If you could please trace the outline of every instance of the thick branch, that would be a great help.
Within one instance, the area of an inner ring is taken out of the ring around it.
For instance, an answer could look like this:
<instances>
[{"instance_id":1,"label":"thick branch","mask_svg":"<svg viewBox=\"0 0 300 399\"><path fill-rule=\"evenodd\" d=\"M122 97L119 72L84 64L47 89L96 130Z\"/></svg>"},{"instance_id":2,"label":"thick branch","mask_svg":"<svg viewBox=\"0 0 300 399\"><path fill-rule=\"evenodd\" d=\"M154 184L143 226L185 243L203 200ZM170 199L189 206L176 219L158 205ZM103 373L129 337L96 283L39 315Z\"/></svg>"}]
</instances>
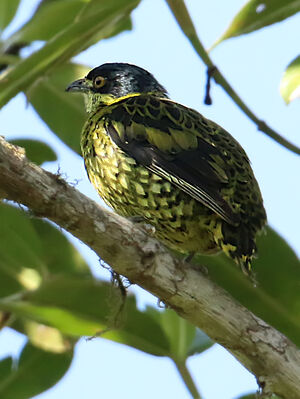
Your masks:
<instances>
[{"instance_id":1,"label":"thick branch","mask_svg":"<svg viewBox=\"0 0 300 399\"><path fill-rule=\"evenodd\" d=\"M127 277L132 282L138 284L155 295L174 309L181 316L190 321L208 334L211 338L225 347L250 371L255 374L260 385L266 393L273 392L287 399L300 399L300 352L287 338L239 304L224 291L199 272L175 258L157 241L143 232L129 221L101 208L94 202L63 181L58 175L54 175L29 162L20 148L13 146L0 137L0 193L3 197L25 205L37 216L48 218L71 233L90 247L119 273Z\"/></svg>"}]
</instances>

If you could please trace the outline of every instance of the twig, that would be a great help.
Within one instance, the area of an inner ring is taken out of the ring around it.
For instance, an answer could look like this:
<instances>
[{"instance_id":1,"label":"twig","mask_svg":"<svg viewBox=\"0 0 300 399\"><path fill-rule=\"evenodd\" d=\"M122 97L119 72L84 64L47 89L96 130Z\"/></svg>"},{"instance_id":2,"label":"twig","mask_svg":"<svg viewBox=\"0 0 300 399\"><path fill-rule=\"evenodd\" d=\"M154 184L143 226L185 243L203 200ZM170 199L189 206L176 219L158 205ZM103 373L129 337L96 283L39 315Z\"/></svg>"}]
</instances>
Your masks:
<instances>
[{"instance_id":1,"label":"twig","mask_svg":"<svg viewBox=\"0 0 300 399\"><path fill-rule=\"evenodd\" d=\"M201 399L201 395L198 391L194 381L187 367L185 362L178 362L174 360L176 367L188 390L193 398L194 399Z\"/></svg>"},{"instance_id":2,"label":"twig","mask_svg":"<svg viewBox=\"0 0 300 399\"><path fill-rule=\"evenodd\" d=\"M176 19L183 32L191 43L197 53L211 72L211 76L214 78L215 82L221 86L237 105L257 126L259 131L261 131L283 146L296 154L300 155L300 148L290 142L257 117L243 101L228 82L213 62L202 44L197 34L194 26L184 2L184 0L166 0Z\"/></svg>"}]
</instances>

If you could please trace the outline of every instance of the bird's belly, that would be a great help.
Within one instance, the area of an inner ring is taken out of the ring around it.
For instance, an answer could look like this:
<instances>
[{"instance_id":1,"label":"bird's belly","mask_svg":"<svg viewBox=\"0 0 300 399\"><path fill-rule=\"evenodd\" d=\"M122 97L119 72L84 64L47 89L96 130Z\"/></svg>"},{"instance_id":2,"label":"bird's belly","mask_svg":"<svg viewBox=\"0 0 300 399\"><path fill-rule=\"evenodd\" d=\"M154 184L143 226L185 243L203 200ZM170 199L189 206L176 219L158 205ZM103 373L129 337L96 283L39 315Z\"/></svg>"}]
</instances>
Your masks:
<instances>
[{"instance_id":1,"label":"bird's belly","mask_svg":"<svg viewBox=\"0 0 300 399\"><path fill-rule=\"evenodd\" d=\"M145 167L138 165L134 159L130 157L112 143L107 144L98 142L95 151L85 154L85 163L89 178L103 200L119 214L126 217L140 216L144 218L145 222L155 226L155 236L168 246L182 252L192 252L213 253L218 250L213 237L213 227L217 222L218 216L198 202L196 201L166 180L149 171Z\"/></svg>"}]
</instances>

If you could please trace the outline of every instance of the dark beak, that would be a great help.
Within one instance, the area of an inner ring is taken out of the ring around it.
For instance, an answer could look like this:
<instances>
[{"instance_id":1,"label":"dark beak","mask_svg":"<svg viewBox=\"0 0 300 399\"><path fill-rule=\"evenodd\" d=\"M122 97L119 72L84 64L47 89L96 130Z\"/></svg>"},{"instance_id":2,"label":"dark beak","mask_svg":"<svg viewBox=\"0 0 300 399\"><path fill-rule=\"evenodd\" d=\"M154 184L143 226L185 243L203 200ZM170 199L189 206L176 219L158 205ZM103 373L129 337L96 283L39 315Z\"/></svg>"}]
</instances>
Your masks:
<instances>
[{"instance_id":1,"label":"dark beak","mask_svg":"<svg viewBox=\"0 0 300 399\"><path fill-rule=\"evenodd\" d=\"M86 79L80 79L71 83L65 90L65 91L70 92L79 92L83 93L89 91L89 88L87 84Z\"/></svg>"}]
</instances>

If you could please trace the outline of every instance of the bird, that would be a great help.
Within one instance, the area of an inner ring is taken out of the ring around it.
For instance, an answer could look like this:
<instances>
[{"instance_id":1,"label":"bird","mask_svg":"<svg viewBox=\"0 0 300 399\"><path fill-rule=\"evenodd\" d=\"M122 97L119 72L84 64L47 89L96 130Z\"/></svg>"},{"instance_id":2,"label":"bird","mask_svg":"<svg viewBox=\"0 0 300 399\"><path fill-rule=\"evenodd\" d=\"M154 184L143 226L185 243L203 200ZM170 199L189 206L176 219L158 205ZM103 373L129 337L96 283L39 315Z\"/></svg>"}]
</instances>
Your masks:
<instances>
[{"instance_id":1,"label":"bird","mask_svg":"<svg viewBox=\"0 0 300 399\"><path fill-rule=\"evenodd\" d=\"M247 156L240 144L224 129L195 110L180 104L170 99L166 90L151 73L136 65L125 63L106 63L91 70L86 76L71 83L65 91L83 93L88 116L81 133L81 148L85 166L89 179L105 203L120 215L153 226L154 236L169 248L191 257L195 254L213 255L222 251L238 265L245 274L251 275L251 263L256 254L256 236L266 225L266 214L260 189Z\"/></svg>"}]
</instances>

